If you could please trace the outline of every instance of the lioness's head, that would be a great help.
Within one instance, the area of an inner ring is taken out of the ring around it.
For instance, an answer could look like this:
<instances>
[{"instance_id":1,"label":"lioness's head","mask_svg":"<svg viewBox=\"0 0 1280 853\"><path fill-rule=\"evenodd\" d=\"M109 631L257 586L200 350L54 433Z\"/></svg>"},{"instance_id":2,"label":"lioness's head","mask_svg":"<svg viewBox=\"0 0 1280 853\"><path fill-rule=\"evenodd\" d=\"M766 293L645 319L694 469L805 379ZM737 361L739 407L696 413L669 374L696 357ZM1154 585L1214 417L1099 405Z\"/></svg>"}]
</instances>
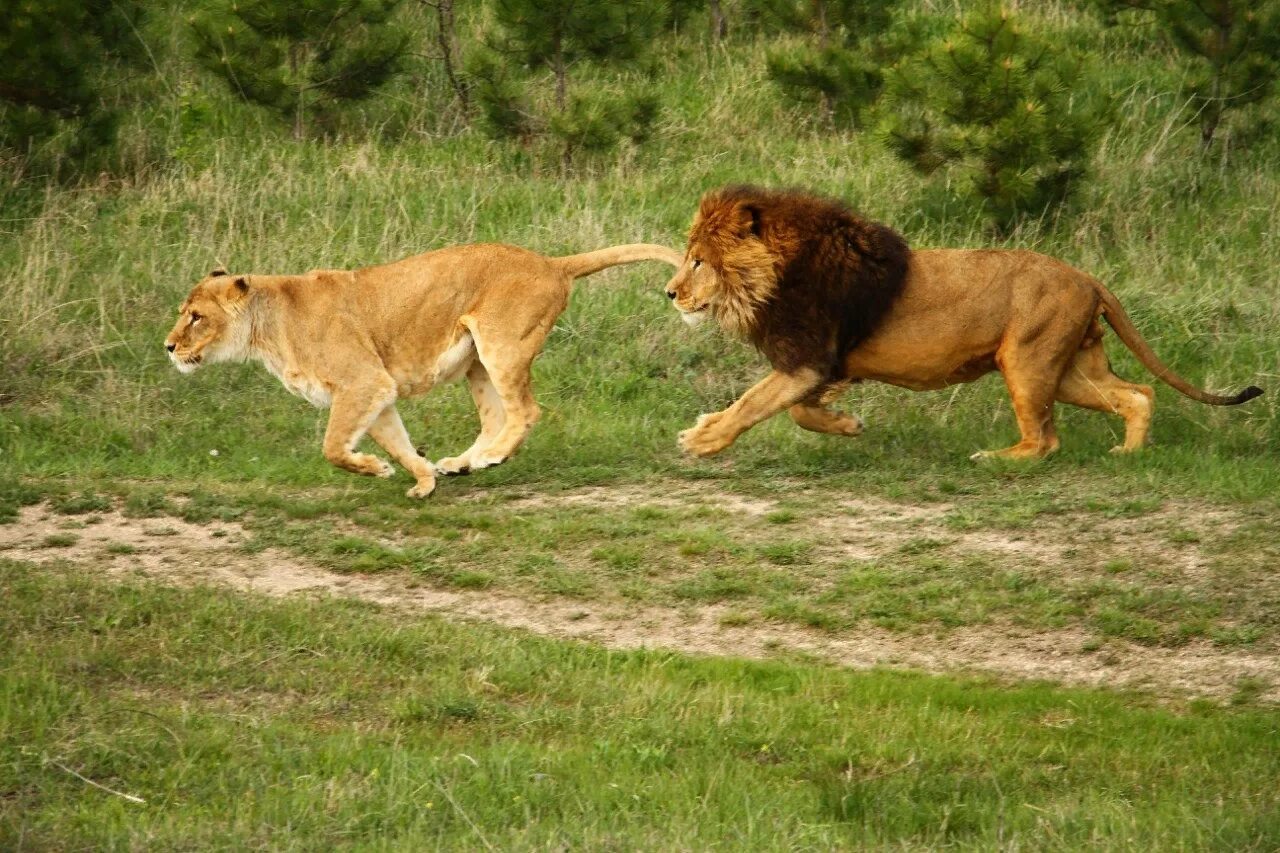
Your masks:
<instances>
[{"instance_id":1,"label":"lioness's head","mask_svg":"<svg viewBox=\"0 0 1280 853\"><path fill-rule=\"evenodd\" d=\"M777 282L776 255L769 247L762 208L751 197L752 188L733 187L709 192L703 196L692 226L685 258L665 290L686 323L696 325L711 315L730 331L745 334L753 327L756 309L773 294Z\"/></svg>"},{"instance_id":2,"label":"lioness's head","mask_svg":"<svg viewBox=\"0 0 1280 853\"><path fill-rule=\"evenodd\" d=\"M165 347L177 369L183 373L192 373L200 364L243 359L246 355L248 323L242 322L250 288L246 276L229 276L223 269L217 269L196 285L180 307L178 319L165 341Z\"/></svg>"}]
</instances>

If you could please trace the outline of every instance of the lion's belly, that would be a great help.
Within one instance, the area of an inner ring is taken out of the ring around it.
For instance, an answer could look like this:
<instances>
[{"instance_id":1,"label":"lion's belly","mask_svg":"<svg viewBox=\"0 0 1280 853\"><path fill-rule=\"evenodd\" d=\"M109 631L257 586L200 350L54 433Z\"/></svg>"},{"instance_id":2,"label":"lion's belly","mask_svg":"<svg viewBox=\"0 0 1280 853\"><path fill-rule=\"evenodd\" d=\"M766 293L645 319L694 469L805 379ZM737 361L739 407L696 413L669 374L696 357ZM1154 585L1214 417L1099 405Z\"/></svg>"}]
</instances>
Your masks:
<instances>
[{"instance_id":1,"label":"lion's belly","mask_svg":"<svg viewBox=\"0 0 1280 853\"><path fill-rule=\"evenodd\" d=\"M976 340L958 340L945 336L922 339L911 336L900 341L894 336L873 337L851 353L845 364L846 376L850 379L871 380L919 391L936 389L973 381L998 368L994 358L999 339L989 341L985 335Z\"/></svg>"},{"instance_id":2,"label":"lion's belly","mask_svg":"<svg viewBox=\"0 0 1280 853\"><path fill-rule=\"evenodd\" d=\"M980 356L958 365L941 367L914 365L911 369L875 372L860 376L856 378L878 381L918 391L934 390L973 381L996 369L995 359L990 356Z\"/></svg>"}]
</instances>

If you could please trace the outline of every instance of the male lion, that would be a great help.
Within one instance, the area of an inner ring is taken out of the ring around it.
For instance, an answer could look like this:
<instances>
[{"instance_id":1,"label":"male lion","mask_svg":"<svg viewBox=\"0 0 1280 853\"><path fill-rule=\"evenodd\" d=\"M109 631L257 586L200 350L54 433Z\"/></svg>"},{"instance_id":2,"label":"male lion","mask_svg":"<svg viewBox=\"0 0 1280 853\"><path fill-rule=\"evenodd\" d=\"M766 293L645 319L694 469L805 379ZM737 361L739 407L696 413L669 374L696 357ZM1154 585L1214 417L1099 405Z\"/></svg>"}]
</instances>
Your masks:
<instances>
[{"instance_id":1,"label":"male lion","mask_svg":"<svg viewBox=\"0 0 1280 853\"><path fill-rule=\"evenodd\" d=\"M1112 373L1102 346L1101 315L1148 370L1191 399L1214 405L1237 405L1263 393L1253 385L1231 397L1198 390L1163 364L1138 332L1113 294L1095 279L1055 259L1029 251L963 250L909 250L902 238L884 226L864 220L840 202L799 193L740 186L711 191L703 197L693 223L686 255L666 290L685 321L694 324L710 315L727 330L751 341L770 361L774 370L726 410L700 416L693 428L680 433L679 446L692 455L708 456L727 448L743 431L785 409L799 426L812 431L852 436L863 431L859 418L826 408L849 384L871 379L919 391L971 381L995 369L1004 374L1022 438L1006 450L977 452L974 457L1042 458L1060 446L1052 420L1055 400L1117 414L1125 419L1125 440L1115 451L1139 450L1146 440L1155 397L1150 387L1125 382Z\"/></svg>"},{"instance_id":2,"label":"male lion","mask_svg":"<svg viewBox=\"0 0 1280 853\"><path fill-rule=\"evenodd\" d=\"M196 285L179 309L179 317L164 346L180 372L190 373L203 363L259 359L289 390L331 411L323 443L324 456L339 468L387 478L394 468L375 456L353 451L365 432L416 478L408 496L425 497L434 490L436 469L450 475L500 464L514 453L541 414L530 389L530 367L556 319L565 308L573 280L616 265L652 259L679 265L679 253L657 245L634 244L552 259L515 246L480 244L445 248L389 264L348 271L315 270L304 275L229 275L219 268ZM435 385L465 376L481 418L481 432L471 447L458 456L441 459L435 467L415 450L395 407L397 398L427 393Z\"/></svg>"}]
</instances>

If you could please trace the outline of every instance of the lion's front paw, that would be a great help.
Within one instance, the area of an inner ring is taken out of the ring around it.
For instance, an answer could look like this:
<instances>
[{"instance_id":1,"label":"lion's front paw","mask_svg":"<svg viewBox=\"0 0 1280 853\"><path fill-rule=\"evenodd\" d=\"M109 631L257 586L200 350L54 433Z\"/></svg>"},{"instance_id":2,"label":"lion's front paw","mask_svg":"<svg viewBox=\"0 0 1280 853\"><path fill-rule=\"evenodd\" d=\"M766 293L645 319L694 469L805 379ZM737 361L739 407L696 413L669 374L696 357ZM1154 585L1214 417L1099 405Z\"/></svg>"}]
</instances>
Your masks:
<instances>
[{"instance_id":1,"label":"lion's front paw","mask_svg":"<svg viewBox=\"0 0 1280 853\"><path fill-rule=\"evenodd\" d=\"M704 426L698 426L679 432L678 443L682 451L692 456L703 457L714 455L729 446L732 442Z\"/></svg>"},{"instance_id":2,"label":"lion's front paw","mask_svg":"<svg viewBox=\"0 0 1280 853\"><path fill-rule=\"evenodd\" d=\"M864 430L865 425L862 419L856 415L846 413L839 423L840 430L840 434L849 437L853 437L861 435Z\"/></svg>"},{"instance_id":3,"label":"lion's front paw","mask_svg":"<svg viewBox=\"0 0 1280 853\"><path fill-rule=\"evenodd\" d=\"M421 481L416 485L406 491L406 496L412 498L425 498L431 495L435 489L435 480Z\"/></svg>"},{"instance_id":4,"label":"lion's front paw","mask_svg":"<svg viewBox=\"0 0 1280 853\"><path fill-rule=\"evenodd\" d=\"M716 412L714 413L704 413L699 415L695 422L695 428L708 428L713 426L724 417L724 412Z\"/></svg>"}]
</instances>

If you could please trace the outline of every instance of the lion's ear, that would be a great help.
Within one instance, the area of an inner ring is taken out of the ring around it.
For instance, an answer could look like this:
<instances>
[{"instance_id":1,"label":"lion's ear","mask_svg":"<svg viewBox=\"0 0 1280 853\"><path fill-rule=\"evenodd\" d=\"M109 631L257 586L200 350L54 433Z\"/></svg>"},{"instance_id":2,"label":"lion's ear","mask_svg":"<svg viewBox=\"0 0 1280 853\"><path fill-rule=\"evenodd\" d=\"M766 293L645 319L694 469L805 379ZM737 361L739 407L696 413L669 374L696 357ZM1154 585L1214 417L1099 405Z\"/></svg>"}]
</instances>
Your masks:
<instances>
[{"instance_id":1,"label":"lion's ear","mask_svg":"<svg viewBox=\"0 0 1280 853\"><path fill-rule=\"evenodd\" d=\"M762 229L760 208L754 205L744 204L738 208L738 236L744 239L749 236L760 237Z\"/></svg>"}]
</instances>

